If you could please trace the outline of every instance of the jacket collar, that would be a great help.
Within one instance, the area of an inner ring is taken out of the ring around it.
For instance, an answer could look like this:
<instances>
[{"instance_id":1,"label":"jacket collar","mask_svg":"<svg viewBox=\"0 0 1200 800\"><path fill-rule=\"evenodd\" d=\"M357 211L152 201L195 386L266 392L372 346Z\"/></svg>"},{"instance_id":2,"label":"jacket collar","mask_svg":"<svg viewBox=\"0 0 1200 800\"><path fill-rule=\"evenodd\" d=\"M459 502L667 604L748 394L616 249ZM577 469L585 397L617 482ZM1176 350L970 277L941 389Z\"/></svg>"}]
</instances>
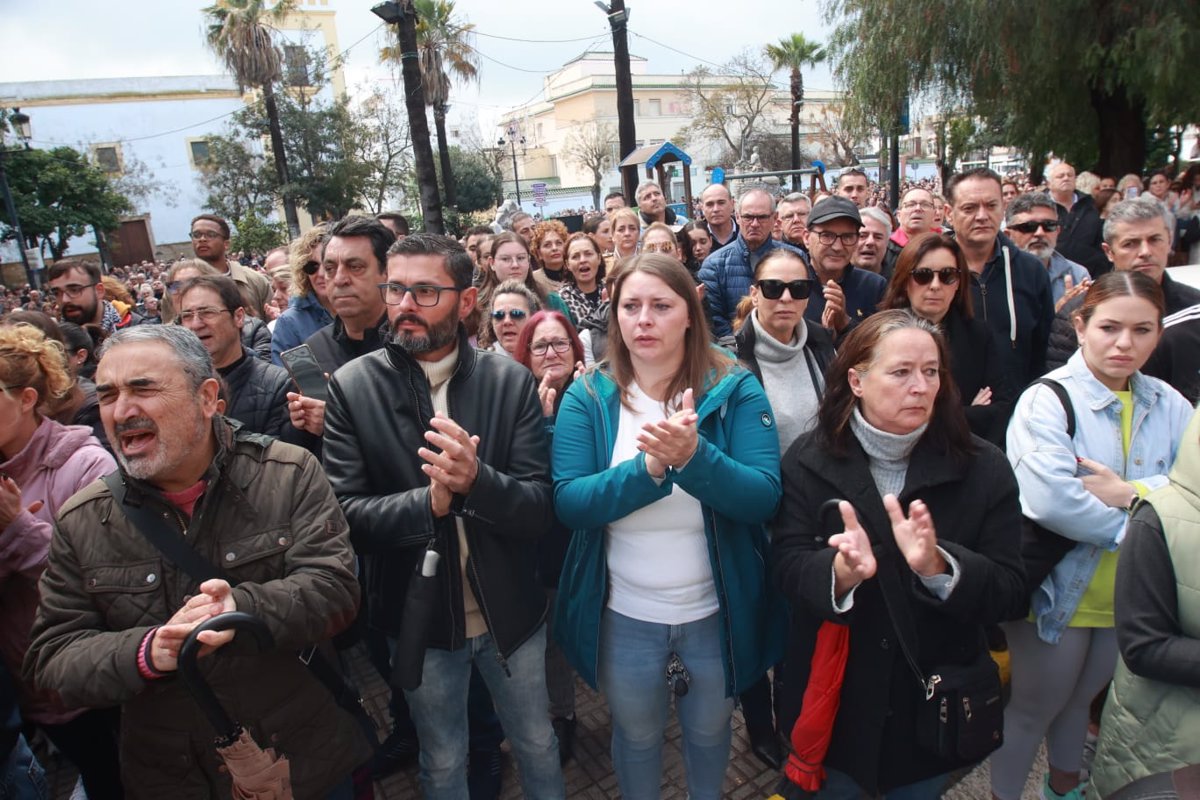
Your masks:
<instances>
[{"instance_id":1,"label":"jacket collar","mask_svg":"<svg viewBox=\"0 0 1200 800\"><path fill-rule=\"evenodd\" d=\"M374 350L387 339L388 325L386 311L375 326L367 328L364 332L363 343L369 345L374 345L369 349ZM339 317L334 319L332 338L336 341L343 344L352 341L346 332L343 321Z\"/></svg>"},{"instance_id":2,"label":"jacket collar","mask_svg":"<svg viewBox=\"0 0 1200 800\"><path fill-rule=\"evenodd\" d=\"M215 453L212 461L201 478L211 486L226 474L235 449L235 444L243 427L240 421L230 419L218 414L212 418L212 431L215 438ZM147 496L161 499L162 491L146 481L130 476L123 467L119 467L123 481L128 488L126 498L139 505ZM234 500L241 502L244 511L251 519L256 513L244 496L245 485L238 486L230 482L236 493ZM271 439L257 434L243 434L247 441L257 445L261 456ZM248 484L256 475L248 474L244 483Z\"/></svg>"},{"instance_id":3,"label":"jacket collar","mask_svg":"<svg viewBox=\"0 0 1200 800\"><path fill-rule=\"evenodd\" d=\"M460 323L457 330L458 360L457 365L451 379L453 385L465 380L473 373L477 360L477 352L470 342L464 326ZM388 362L394 368L405 371L420 370L418 362L406 349L395 343L388 335L384 348Z\"/></svg>"},{"instance_id":4,"label":"jacket collar","mask_svg":"<svg viewBox=\"0 0 1200 800\"><path fill-rule=\"evenodd\" d=\"M1097 411L1119 401L1115 394L1095 377L1085 362L1082 349L1077 349L1068 360L1066 367L1070 375L1078 381L1078 386L1084 395L1088 407L1093 411ZM1142 405L1149 407L1156 403L1163 391L1159 385L1146 379L1139 370L1130 377L1130 384L1135 405Z\"/></svg>"},{"instance_id":5,"label":"jacket collar","mask_svg":"<svg viewBox=\"0 0 1200 800\"><path fill-rule=\"evenodd\" d=\"M752 377L750 372L740 365L736 365L714 385L709 387L701 397L697 409L700 422L723 405L740 381ZM619 402L619 392L617 384L611 374L601 367L587 371L581 380L585 389L600 399L605 406Z\"/></svg>"}]
</instances>

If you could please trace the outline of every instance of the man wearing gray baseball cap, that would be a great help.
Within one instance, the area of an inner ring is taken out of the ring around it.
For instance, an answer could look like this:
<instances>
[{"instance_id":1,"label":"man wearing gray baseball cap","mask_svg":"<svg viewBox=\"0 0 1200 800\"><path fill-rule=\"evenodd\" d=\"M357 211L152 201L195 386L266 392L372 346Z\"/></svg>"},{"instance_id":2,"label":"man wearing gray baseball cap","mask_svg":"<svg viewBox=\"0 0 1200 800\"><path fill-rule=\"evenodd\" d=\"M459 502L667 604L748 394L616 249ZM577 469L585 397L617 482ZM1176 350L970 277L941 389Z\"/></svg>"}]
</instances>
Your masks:
<instances>
[{"instance_id":1,"label":"man wearing gray baseball cap","mask_svg":"<svg viewBox=\"0 0 1200 800\"><path fill-rule=\"evenodd\" d=\"M810 213L805 241L810 255L813 274L822 291L811 294L805 314L806 318L827 328L837 340L859 322L875 312L885 293L887 281L879 275L853 266L852 262L858 247L859 230L863 225L857 205L844 197L832 196L819 201Z\"/></svg>"}]
</instances>

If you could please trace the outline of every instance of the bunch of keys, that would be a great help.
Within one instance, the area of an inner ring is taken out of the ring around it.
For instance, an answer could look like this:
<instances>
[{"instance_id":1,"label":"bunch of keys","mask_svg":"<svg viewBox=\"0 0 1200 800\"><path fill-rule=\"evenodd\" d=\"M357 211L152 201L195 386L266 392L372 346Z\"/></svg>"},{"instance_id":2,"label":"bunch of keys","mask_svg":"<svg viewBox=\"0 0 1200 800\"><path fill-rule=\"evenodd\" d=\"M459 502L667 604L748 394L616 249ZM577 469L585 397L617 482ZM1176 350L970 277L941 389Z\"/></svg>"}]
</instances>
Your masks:
<instances>
[{"instance_id":1,"label":"bunch of keys","mask_svg":"<svg viewBox=\"0 0 1200 800\"><path fill-rule=\"evenodd\" d=\"M676 697L682 698L689 692L690 674L678 654L672 652L666 668L666 678L668 686Z\"/></svg>"}]
</instances>

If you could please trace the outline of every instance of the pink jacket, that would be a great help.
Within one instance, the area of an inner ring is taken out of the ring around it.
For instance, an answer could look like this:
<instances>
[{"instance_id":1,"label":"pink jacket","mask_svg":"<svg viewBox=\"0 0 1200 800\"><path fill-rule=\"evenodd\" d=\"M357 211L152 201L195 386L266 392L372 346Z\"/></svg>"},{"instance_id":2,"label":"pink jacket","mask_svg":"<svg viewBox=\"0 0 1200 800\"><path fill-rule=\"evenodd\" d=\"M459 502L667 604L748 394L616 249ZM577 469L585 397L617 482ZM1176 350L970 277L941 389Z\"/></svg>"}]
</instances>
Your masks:
<instances>
[{"instance_id":1,"label":"pink jacket","mask_svg":"<svg viewBox=\"0 0 1200 800\"><path fill-rule=\"evenodd\" d=\"M37 583L45 567L56 513L66 500L92 481L116 469L115 461L91 433L91 429L83 426L65 426L45 417L25 447L11 459L0 464L0 471L6 472L20 487L23 510L0 534L0 654L18 684L22 711L27 720L52 724L66 721L77 714L53 706L45 696L31 694L19 679L39 598ZM38 500L44 504L35 514L26 509Z\"/></svg>"}]
</instances>

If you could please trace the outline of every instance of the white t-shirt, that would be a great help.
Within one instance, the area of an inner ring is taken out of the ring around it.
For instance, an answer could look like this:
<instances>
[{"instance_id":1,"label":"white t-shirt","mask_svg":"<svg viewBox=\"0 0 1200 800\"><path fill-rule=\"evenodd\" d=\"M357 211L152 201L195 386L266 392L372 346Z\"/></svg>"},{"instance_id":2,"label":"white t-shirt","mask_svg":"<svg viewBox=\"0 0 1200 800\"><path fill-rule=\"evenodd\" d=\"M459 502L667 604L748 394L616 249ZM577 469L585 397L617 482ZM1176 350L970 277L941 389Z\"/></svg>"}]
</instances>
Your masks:
<instances>
[{"instance_id":1,"label":"white t-shirt","mask_svg":"<svg viewBox=\"0 0 1200 800\"><path fill-rule=\"evenodd\" d=\"M702 619L716 612L719 607L709 556L701 503L677 485L672 485L672 494L608 524L606 549L610 582L608 608L632 619L663 624L682 624ZM631 410L621 404L611 467L637 457L637 438L644 424L665 419L663 404L646 396L635 383L630 388Z\"/></svg>"}]
</instances>

